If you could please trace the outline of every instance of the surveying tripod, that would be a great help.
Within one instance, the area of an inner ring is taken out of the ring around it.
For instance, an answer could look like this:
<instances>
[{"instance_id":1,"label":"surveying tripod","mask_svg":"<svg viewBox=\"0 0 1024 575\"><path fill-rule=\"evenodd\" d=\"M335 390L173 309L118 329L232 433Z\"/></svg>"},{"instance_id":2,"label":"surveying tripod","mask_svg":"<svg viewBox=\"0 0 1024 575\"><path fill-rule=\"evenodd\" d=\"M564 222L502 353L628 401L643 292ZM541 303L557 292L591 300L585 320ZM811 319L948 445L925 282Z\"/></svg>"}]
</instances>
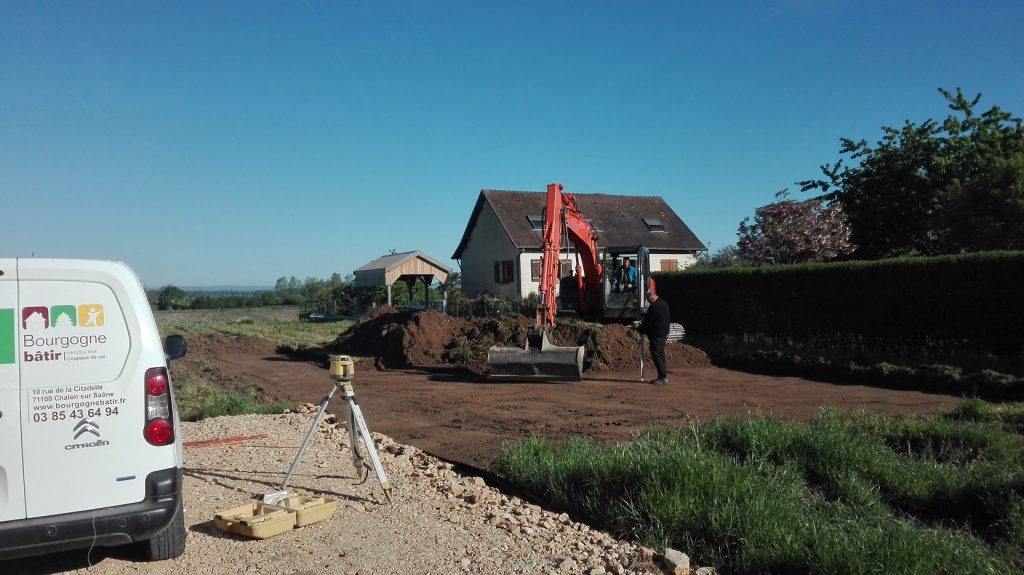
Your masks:
<instances>
[{"instance_id":1,"label":"surveying tripod","mask_svg":"<svg viewBox=\"0 0 1024 575\"><path fill-rule=\"evenodd\" d=\"M376 448L357 401L351 383L354 373L354 363L350 356L335 355L330 357L330 376L332 380L331 386L320 404L319 410L296 455L279 490L264 495L263 502L272 504L288 496L287 486L308 445L310 440L335 393L340 388L346 401L347 423L353 456L353 464L357 471L362 471L364 481L370 467L360 453L358 445L361 436L374 472L389 502L392 501L391 487L383 468Z\"/></svg>"}]
</instances>

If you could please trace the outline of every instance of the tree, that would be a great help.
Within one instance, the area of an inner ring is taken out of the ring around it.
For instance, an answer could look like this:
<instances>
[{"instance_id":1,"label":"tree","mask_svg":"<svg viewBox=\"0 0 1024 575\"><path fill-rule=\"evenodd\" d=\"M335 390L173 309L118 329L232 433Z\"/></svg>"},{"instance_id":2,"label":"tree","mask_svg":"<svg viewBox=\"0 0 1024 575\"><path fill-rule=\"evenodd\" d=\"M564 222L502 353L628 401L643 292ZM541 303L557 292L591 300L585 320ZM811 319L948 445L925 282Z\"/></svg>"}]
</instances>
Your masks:
<instances>
[{"instance_id":1,"label":"tree","mask_svg":"<svg viewBox=\"0 0 1024 575\"><path fill-rule=\"evenodd\" d=\"M345 282L331 289L331 296L337 307L338 313L351 314L357 305L358 295L354 283L350 282Z\"/></svg>"},{"instance_id":2,"label":"tree","mask_svg":"<svg viewBox=\"0 0 1024 575\"><path fill-rule=\"evenodd\" d=\"M442 295L446 294L450 294L455 291L461 290L461 272L454 272L449 273L444 281L439 284L438 290Z\"/></svg>"},{"instance_id":3,"label":"tree","mask_svg":"<svg viewBox=\"0 0 1024 575\"><path fill-rule=\"evenodd\" d=\"M440 283L438 287L439 296L447 301L449 305L456 306L465 300L465 298L461 291L461 272L453 272L447 275L445 281Z\"/></svg>"},{"instance_id":4,"label":"tree","mask_svg":"<svg viewBox=\"0 0 1024 575\"><path fill-rule=\"evenodd\" d=\"M184 309L188 308L187 294L178 287L171 285L167 285L160 289L157 299L158 309L163 310Z\"/></svg>"},{"instance_id":5,"label":"tree","mask_svg":"<svg viewBox=\"0 0 1024 575\"><path fill-rule=\"evenodd\" d=\"M261 292L258 292L257 297L259 304L263 306L280 305L283 300L276 292L265 291Z\"/></svg>"},{"instance_id":6,"label":"tree","mask_svg":"<svg viewBox=\"0 0 1024 575\"><path fill-rule=\"evenodd\" d=\"M397 307L405 306L410 300L410 294L408 285L403 281L395 281L391 287L391 298L392 306ZM386 290L385 290L383 299L377 303L386 304L387 300Z\"/></svg>"},{"instance_id":7,"label":"tree","mask_svg":"<svg viewBox=\"0 0 1024 575\"><path fill-rule=\"evenodd\" d=\"M840 207L836 204L829 205L824 198L814 198L803 201L790 200L786 189L775 194L780 201L756 208L753 223L746 217L739 225L738 255L752 263L773 264L786 264L821 261L826 261L851 252L853 247L850 243L850 230Z\"/></svg>"},{"instance_id":8,"label":"tree","mask_svg":"<svg viewBox=\"0 0 1024 575\"><path fill-rule=\"evenodd\" d=\"M321 307L326 311L332 301L331 290L327 282L309 277L305 283L302 292L307 305Z\"/></svg>"},{"instance_id":9,"label":"tree","mask_svg":"<svg viewBox=\"0 0 1024 575\"><path fill-rule=\"evenodd\" d=\"M872 259L906 255L932 255L994 249L1024 249L1024 127L1021 120L995 106L978 115L975 110L982 94L969 101L958 87L955 94L939 88L952 113L940 124L930 119L918 125L907 120L901 128L883 127L883 138L872 147L866 141L841 138L840 154L848 157L820 167L825 178L798 182L803 190L818 189L826 193L826 199L841 205L847 216L857 257ZM857 161L858 165L844 166L844 160Z\"/></svg>"},{"instance_id":10,"label":"tree","mask_svg":"<svg viewBox=\"0 0 1024 575\"><path fill-rule=\"evenodd\" d=\"M751 264L740 253L738 245L726 245L713 252L708 251L698 253L694 264L686 269L705 269L720 268L747 265Z\"/></svg>"}]
</instances>

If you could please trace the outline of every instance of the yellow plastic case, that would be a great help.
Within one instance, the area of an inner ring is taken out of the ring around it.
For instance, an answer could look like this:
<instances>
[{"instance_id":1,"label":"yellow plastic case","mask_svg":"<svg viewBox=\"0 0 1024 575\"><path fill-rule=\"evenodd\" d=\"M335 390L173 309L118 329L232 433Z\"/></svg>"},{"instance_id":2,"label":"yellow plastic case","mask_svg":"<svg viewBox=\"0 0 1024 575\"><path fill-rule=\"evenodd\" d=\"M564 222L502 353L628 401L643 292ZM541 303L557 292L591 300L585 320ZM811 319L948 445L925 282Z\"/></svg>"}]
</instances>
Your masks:
<instances>
[{"instance_id":1,"label":"yellow plastic case","mask_svg":"<svg viewBox=\"0 0 1024 575\"><path fill-rule=\"evenodd\" d=\"M223 531L254 538L262 539L274 536L292 529L295 524L296 516L294 511L280 507L266 505L261 502L256 502L224 511L216 514L214 520L215 526Z\"/></svg>"},{"instance_id":2,"label":"yellow plastic case","mask_svg":"<svg viewBox=\"0 0 1024 575\"><path fill-rule=\"evenodd\" d=\"M336 508L336 500L332 498L300 494L293 494L276 503L276 507L295 511L295 527L300 527L321 521L332 515Z\"/></svg>"}]
</instances>

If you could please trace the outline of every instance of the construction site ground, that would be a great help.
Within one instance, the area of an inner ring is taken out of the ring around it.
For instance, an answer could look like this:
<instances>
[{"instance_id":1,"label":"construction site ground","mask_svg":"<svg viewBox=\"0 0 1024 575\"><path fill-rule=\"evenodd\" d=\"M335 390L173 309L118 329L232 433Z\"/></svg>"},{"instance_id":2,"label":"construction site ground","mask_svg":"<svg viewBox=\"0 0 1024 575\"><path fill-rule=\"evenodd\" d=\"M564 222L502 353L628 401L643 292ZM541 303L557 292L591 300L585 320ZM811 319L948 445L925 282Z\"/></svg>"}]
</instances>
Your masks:
<instances>
[{"instance_id":1,"label":"construction site ground","mask_svg":"<svg viewBox=\"0 0 1024 575\"><path fill-rule=\"evenodd\" d=\"M371 429L449 461L490 469L503 442L522 440L533 434L560 438L579 435L616 443L649 426L683 426L695 418L760 413L798 421L812 417L824 406L851 412L902 414L924 414L951 407L958 399L947 395L846 384L832 384L789 377L772 377L712 367L700 351L678 343L669 344L669 383L663 387L640 382L636 343L628 344L629 357L618 360L628 368L609 367L598 373L585 374L584 381L565 383L497 383L470 372L439 369L377 369L371 361L358 361L353 385ZM318 403L331 385L327 369L318 362L296 360L280 354L265 340L214 335L189 340L189 358L181 367L190 370L201 364L204 376L235 387L256 386L270 399L285 399L298 403ZM649 381L656 376L648 360L645 377Z\"/></svg>"},{"instance_id":2,"label":"construction site ground","mask_svg":"<svg viewBox=\"0 0 1024 575\"><path fill-rule=\"evenodd\" d=\"M955 397L758 375L715 368L701 351L682 344L669 344L669 384L661 387L640 382L636 335L618 325L601 338L601 353L582 381L569 383L493 383L469 367L444 367L444 355L453 351L452 338L469 338L477 347L491 343L487 330L435 315L389 318L385 313L377 323L364 322L360 343L383 354L357 362L353 386L370 428L376 434L385 468L394 485L395 503L388 504L373 477L360 484L353 469L346 430L331 420L324 420L291 484L294 488L338 499L338 509L330 519L260 541L216 531L213 514L248 502L278 486L313 417L312 410L332 385L324 362L280 353L269 340L218 334L189 337L189 355L171 364L174 378L200 378L224 387L256 390L266 400L290 400L304 413L224 417L184 424L186 553L181 558L147 565L133 548L89 549L0 563L2 573L60 573L80 570L91 574L170 573L433 573L525 574L530 573L663 573L652 550L617 540L555 511L543 509L523 499L488 473L503 443L538 434L550 437L584 436L616 443L647 427L685 425L696 418L752 413L771 414L790 420L806 420L825 406L852 412L923 414L950 407ZM343 414L343 400L336 396L328 411ZM385 368L397 364L414 364L418 367ZM346 351L342 340L334 351ZM648 363L647 379L655 377Z\"/></svg>"}]
</instances>

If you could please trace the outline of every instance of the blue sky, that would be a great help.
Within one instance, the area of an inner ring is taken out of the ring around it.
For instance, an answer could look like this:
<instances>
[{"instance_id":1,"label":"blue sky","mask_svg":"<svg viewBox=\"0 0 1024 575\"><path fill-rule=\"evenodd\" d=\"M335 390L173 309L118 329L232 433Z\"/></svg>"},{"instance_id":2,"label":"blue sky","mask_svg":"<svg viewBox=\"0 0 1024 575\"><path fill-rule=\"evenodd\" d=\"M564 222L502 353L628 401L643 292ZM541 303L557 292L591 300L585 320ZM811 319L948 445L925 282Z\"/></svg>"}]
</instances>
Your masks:
<instances>
[{"instance_id":1,"label":"blue sky","mask_svg":"<svg viewBox=\"0 0 1024 575\"><path fill-rule=\"evenodd\" d=\"M272 285L279 276L316 277L344 274L390 251L421 250L457 268L452 256L481 188L541 191L556 180L573 192L663 196L712 251L735 241L738 223L795 181L818 175L818 165L836 160L839 136L875 140L882 126L946 116L938 87L984 93L982 101L1024 116L1024 2L813 1L714 3L669 2L283 1L268 2L0 2L0 179L3 255L120 259L134 267L146 285Z\"/></svg>"}]
</instances>

